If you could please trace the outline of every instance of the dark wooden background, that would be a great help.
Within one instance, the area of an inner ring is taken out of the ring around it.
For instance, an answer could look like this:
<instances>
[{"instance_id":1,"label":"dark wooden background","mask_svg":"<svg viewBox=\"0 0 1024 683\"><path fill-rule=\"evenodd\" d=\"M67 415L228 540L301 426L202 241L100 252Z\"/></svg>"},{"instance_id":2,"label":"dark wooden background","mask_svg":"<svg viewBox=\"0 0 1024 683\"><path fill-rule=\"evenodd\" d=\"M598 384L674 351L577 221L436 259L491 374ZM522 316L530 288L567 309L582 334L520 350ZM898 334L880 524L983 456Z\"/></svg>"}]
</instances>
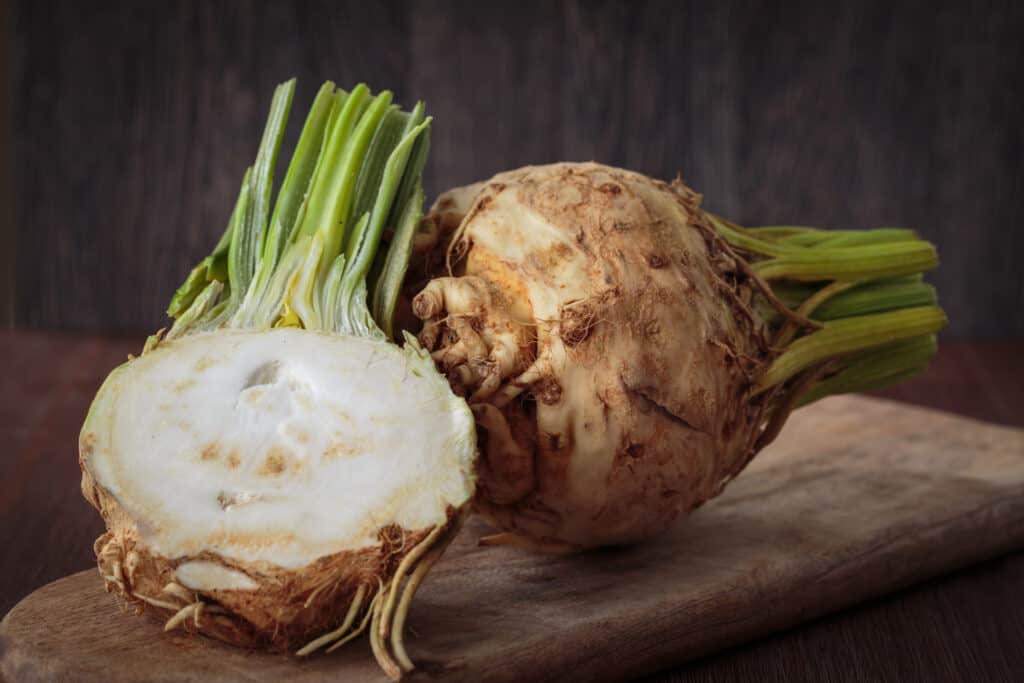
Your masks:
<instances>
[{"instance_id":1,"label":"dark wooden background","mask_svg":"<svg viewBox=\"0 0 1024 683\"><path fill-rule=\"evenodd\" d=\"M392 88L403 102L423 97L436 119L426 182L431 193L525 163L594 159L669 178L680 168L712 209L747 223L791 222L841 227L908 225L938 243L943 262L934 278L951 318L950 337L1024 336L1024 175L1022 171L1024 104L1024 2L740 2L269 2L93 2L24 0L13 6L13 174L15 258L3 265L3 287L14 287L13 319L18 327L144 332L162 325L166 300L192 263L206 253L222 230L243 169L253 158L273 85L295 74L300 80L295 119L323 79Z\"/></svg>"}]
</instances>

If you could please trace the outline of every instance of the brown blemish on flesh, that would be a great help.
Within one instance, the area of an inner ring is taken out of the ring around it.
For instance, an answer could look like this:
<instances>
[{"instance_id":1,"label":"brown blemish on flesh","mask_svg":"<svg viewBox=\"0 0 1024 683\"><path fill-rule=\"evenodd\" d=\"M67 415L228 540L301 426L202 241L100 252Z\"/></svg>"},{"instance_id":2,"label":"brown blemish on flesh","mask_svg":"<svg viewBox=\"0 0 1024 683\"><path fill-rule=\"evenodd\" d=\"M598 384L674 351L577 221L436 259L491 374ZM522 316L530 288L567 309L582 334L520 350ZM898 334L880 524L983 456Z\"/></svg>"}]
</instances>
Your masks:
<instances>
[{"instance_id":1,"label":"brown blemish on flesh","mask_svg":"<svg viewBox=\"0 0 1024 683\"><path fill-rule=\"evenodd\" d=\"M204 355L198 359L194 367L195 371L200 372L205 370L214 365L217 361L209 356Z\"/></svg>"},{"instance_id":2,"label":"brown blemish on flesh","mask_svg":"<svg viewBox=\"0 0 1024 683\"><path fill-rule=\"evenodd\" d=\"M275 446L270 449L264 462L256 474L267 476L276 476L284 472L288 458L290 454L283 448L279 446Z\"/></svg>"},{"instance_id":3,"label":"brown blemish on flesh","mask_svg":"<svg viewBox=\"0 0 1024 683\"><path fill-rule=\"evenodd\" d=\"M206 462L218 459L219 457L219 448L215 441L207 444L202 448L200 456L201 460Z\"/></svg>"},{"instance_id":4,"label":"brown blemish on flesh","mask_svg":"<svg viewBox=\"0 0 1024 683\"><path fill-rule=\"evenodd\" d=\"M311 439L309 432L293 424L288 426L287 433L291 437L297 442L301 444L308 444Z\"/></svg>"},{"instance_id":5,"label":"brown blemish on flesh","mask_svg":"<svg viewBox=\"0 0 1024 683\"><path fill-rule=\"evenodd\" d=\"M360 454L363 449L359 448L358 444L354 444L345 442L335 442L326 447L322 454L322 458L340 458L349 457Z\"/></svg>"},{"instance_id":6,"label":"brown blemish on flesh","mask_svg":"<svg viewBox=\"0 0 1024 683\"><path fill-rule=\"evenodd\" d=\"M228 455L226 459L226 463L229 467L233 469L238 467L241 461L240 455L236 449L232 449Z\"/></svg>"},{"instance_id":7,"label":"brown blemish on flesh","mask_svg":"<svg viewBox=\"0 0 1024 683\"><path fill-rule=\"evenodd\" d=\"M188 378L176 382L172 384L171 388L174 392L178 393L182 393L196 384L196 380L192 378Z\"/></svg>"}]
</instances>

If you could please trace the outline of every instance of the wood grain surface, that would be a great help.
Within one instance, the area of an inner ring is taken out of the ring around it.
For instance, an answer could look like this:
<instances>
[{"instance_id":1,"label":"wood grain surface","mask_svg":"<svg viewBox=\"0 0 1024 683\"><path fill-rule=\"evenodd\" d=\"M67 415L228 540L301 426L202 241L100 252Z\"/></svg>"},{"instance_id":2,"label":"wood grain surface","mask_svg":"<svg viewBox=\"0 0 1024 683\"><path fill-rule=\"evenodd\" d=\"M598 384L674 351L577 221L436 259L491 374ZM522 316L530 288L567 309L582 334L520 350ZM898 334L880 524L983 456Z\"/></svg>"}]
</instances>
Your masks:
<instances>
[{"instance_id":1,"label":"wood grain surface","mask_svg":"<svg viewBox=\"0 0 1024 683\"><path fill-rule=\"evenodd\" d=\"M744 223L791 222L837 227L915 226L938 245L943 265L934 275L955 336L1024 335L1024 271L1017 262L1024 249L1024 209L1019 190L1024 172L1024 90L1018 86L1024 65L1024 3L1014 0L821 3L753 0L617 2L444 0L428 2L329 0L304 2L204 1L125 3L112 0L16 0L13 75L17 325L41 328L148 332L159 327L171 291L221 235L244 169L254 156L274 83L298 75L297 118L323 79L393 88L402 103L423 97L435 119L431 157L425 174L429 194L527 163L592 159L668 178L681 169L711 209Z\"/></svg>"},{"instance_id":2,"label":"wood grain surface","mask_svg":"<svg viewBox=\"0 0 1024 683\"><path fill-rule=\"evenodd\" d=\"M616 681L704 655L964 565L1024 546L1024 431L997 427L939 413L861 397L834 397L795 414L787 431L724 494L655 542L573 556L543 556L517 549L476 546L483 529L475 524L465 529L418 595L408 624L410 653L430 678L448 681ZM161 626L121 612L93 569L53 583L20 602L0 624L3 672L12 680L144 683L151 681L386 681L365 647L305 661L239 650L211 641L164 634Z\"/></svg>"},{"instance_id":3,"label":"wood grain surface","mask_svg":"<svg viewBox=\"0 0 1024 683\"><path fill-rule=\"evenodd\" d=\"M844 452L835 441L809 451L814 413L798 414L772 452L763 454L719 502L706 508L660 543L628 551L605 551L586 558L538 558L508 550L480 551L464 545L447 557L427 586L413 618L412 652L426 662L429 671L459 663L450 653L461 652L465 662L482 662L509 633L518 637L508 651L519 653L497 673L516 673L515 661L532 666L540 656L581 676L597 672L607 678L654 669L816 616L829 608L858 602L878 592L998 550L993 538L1010 547L1024 525L1001 531L994 520L1022 512L1020 492L986 515L963 518L952 513L1013 482L1009 475L985 482L964 468L995 457L1001 449L977 450L979 433L1010 433L939 417L939 424L912 419L895 404L876 404L874 413L848 409L857 399L837 399L820 405L843 438L859 445ZM1024 580L1024 554L1018 553L659 675L662 681L775 680L1019 680L1024 663L1020 641L1024 620L1019 588ZM0 462L0 611L5 611L33 588L91 565L91 542L102 526L76 491L75 435L92 394L108 369L137 347L137 341L11 332L0 336L0 356L11 361L11 371L0 373L0 434L10 451ZM1024 390L1020 343L946 344L928 374L888 394L1020 427ZM115 648L125 662L144 661L143 647L160 629L144 620L119 616L109 596L104 596L108 620L93 630L97 637L119 633L116 619L127 619L129 636ZM901 533L886 533L882 523L923 507L932 511L930 521ZM589 637L553 648L539 634L581 623ZM467 610L457 583L473 572L488 591ZM818 571L796 581L782 556L786 548L807 549L796 565ZM799 483L770 484L787 471L787 450L803 460ZM624 610L612 618L599 612L608 602L576 600L597 587ZM830 488L827 473L844 462L857 474L844 485ZM207 645L192 644L177 652L176 666L207 656ZM899 449L871 448L888 428L904 435ZM338 665L367 667L366 653L357 649L336 659ZM770 500L778 515L753 514L744 499ZM815 554L820 543L839 544L844 537L850 544L841 555ZM323 657L299 669L312 676L336 660ZM884 557L885 572L856 571L858 564ZM1024 447L1018 438L1006 461L1020 465ZM70 596L61 603L65 612L87 619ZM968 525L936 539L952 517ZM499 630L480 630L474 624L482 612ZM667 608L687 596L693 604L687 612ZM881 480L873 459L881 453L888 459ZM650 591L644 576L655 576L666 591ZM736 580L723 583L707 577L723 570ZM695 617L711 621L707 628L694 629ZM216 656L216 662L236 661L235 654ZM294 666L285 659L266 667ZM907 553L916 544L928 552ZM623 618L628 630L614 631ZM751 615L754 601L764 608Z\"/></svg>"}]
</instances>

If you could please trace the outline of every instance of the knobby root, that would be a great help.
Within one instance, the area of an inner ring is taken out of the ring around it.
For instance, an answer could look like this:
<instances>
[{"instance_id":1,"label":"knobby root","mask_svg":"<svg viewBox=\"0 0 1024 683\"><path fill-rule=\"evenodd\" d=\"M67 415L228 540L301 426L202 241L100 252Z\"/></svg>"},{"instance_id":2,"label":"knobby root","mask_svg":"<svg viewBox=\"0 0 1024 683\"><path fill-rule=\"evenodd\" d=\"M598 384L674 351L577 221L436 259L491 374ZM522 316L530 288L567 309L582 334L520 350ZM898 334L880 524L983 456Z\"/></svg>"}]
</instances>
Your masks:
<instances>
[{"instance_id":1,"label":"knobby root","mask_svg":"<svg viewBox=\"0 0 1024 683\"><path fill-rule=\"evenodd\" d=\"M509 403L525 390L531 387L539 381L550 374L550 368L545 360L537 359L521 374L508 382L490 397L490 403L500 409Z\"/></svg>"}]
</instances>

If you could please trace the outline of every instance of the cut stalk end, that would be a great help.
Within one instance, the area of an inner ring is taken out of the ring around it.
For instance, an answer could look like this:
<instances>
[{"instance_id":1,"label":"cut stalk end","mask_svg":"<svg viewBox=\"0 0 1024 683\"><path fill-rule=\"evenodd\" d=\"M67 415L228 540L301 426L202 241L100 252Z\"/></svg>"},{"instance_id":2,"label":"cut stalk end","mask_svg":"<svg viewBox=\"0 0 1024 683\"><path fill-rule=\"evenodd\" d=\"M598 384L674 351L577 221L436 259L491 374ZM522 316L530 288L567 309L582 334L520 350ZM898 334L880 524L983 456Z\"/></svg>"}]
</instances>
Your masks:
<instances>
[{"instance_id":1,"label":"cut stalk end","mask_svg":"<svg viewBox=\"0 0 1024 683\"><path fill-rule=\"evenodd\" d=\"M804 405L827 395L872 389L907 378L921 371L935 352L935 335L948 322L937 302L934 288L922 281L921 275L939 264L934 246L918 238L913 231L897 228L830 231L798 226L775 226L747 229L716 216L708 215L719 234L751 263L751 270L767 282L776 301L760 300L758 307L773 336L779 355L771 362L755 386L755 395L785 385L798 394L795 405ZM821 324L820 330L803 329L793 324L791 312ZM812 382L799 379L812 372Z\"/></svg>"}]
</instances>

